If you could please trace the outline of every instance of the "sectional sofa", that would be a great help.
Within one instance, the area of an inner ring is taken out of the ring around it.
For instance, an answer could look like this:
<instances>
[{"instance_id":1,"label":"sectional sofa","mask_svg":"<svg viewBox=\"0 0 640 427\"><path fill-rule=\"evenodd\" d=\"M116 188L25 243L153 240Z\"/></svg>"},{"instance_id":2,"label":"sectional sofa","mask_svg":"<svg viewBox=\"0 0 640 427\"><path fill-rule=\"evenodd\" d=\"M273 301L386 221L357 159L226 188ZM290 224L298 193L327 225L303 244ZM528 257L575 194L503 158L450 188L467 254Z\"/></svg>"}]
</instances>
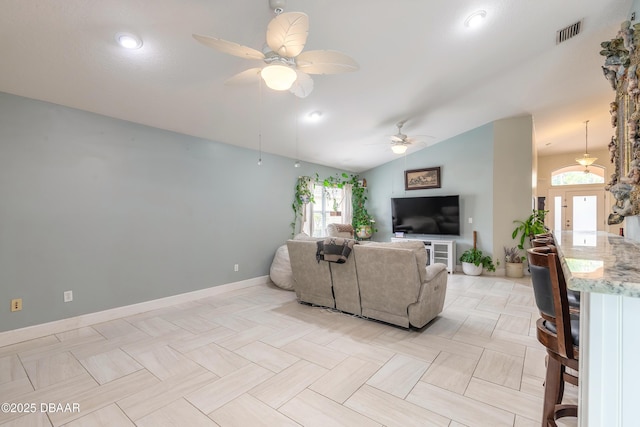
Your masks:
<instances>
[{"instance_id":1,"label":"sectional sofa","mask_svg":"<svg viewBox=\"0 0 640 427\"><path fill-rule=\"evenodd\" d=\"M442 311L445 297L448 276L445 264L435 264L427 266L427 254L422 242L417 241L356 244L344 264L316 260L317 242L306 240L288 240L287 244L293 276L296 295L299 301L315 305L335 308L342 311L404 327L422 328Z\"/></svg>"}]
</instances>

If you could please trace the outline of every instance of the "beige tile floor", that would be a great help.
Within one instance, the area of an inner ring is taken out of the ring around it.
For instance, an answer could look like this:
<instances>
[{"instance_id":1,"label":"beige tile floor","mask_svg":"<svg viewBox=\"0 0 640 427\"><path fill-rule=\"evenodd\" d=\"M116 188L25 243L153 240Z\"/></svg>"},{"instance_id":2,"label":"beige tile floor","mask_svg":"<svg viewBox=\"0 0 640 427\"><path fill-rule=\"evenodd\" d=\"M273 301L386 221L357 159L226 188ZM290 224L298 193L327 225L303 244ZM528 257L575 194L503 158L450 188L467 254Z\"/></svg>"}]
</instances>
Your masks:
<instances>
[{"instance_id":1,"label":"beige tile floor","mask_svg":"<svg viewBox=\"0 0 640 427\"><path fill-rule=\"evenodd\" d=\"M545 352L534 336L537 313L528 279L514 281L499 277L471 277L460 274L450 275L444 312L423 330L407 330L321 308L298 304L294 293L267 286L254 286L195 301L0 348L0 403L35 404L35 414L0 413L1 426L357 426L509 426L520 427L539 426L542 401ZM43 403L78 405L79 411L41 411ZM576 401L577 390L569 385L565 400ZM576 426L575 420L568 419L563 426Z\"/></svg>"}]
</instances>

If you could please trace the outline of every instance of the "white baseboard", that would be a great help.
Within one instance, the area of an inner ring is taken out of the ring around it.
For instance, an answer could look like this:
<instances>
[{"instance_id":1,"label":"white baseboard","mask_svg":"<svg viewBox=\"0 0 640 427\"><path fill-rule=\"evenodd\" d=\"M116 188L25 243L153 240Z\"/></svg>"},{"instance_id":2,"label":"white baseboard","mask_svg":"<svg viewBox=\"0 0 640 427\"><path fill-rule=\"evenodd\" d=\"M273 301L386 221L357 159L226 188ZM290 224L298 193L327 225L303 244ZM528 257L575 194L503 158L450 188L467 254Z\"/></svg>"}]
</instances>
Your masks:
<instances>
[{"instance_id":1,"label":"white baseboard","mask_svg":"<svg viewBox=\"0 0 640 427\"><path fill-rule=\"evenodd\" d=\"M141 313L216 295L230 291L260 285L264 285L270 282L269 276L261 276L241 281L230 283L195 291L110 309L45 323L8 331L0 332L0 347L38 338L91 325Z\"/></svg>"}]
</instances>

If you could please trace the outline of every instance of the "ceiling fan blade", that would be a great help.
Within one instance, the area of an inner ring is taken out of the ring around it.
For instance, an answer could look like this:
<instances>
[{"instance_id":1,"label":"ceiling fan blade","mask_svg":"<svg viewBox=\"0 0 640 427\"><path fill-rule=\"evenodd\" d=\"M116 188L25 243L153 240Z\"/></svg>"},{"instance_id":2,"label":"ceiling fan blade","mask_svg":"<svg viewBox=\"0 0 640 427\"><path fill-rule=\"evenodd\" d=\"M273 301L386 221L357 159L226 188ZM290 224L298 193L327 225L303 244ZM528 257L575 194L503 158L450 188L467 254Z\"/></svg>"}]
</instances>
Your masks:
<instances>
[{"instance_id":1,"label":"ceiling fan blade","mask_svg":"<svg viewBox=\"0 0 640 427\"><path fill-rule=\"evenodd\" d=\"M422 144L426 146L427 144L427 139L435 139L435 137L430 135L415 135L412 137L408 137L406 138L407 142L410 142L416 144Z\"/></svg>"},{"instance_id":2,"label":"ceiling fan blade","mask_svg":"<svg viewBox=\"0 0 640 427\"><path fill-rule=\"evenodd\" d=\"M221 52L232 55L244 58L263 60L265 56L263 53L255 49L221 39L195 34L193 34L193 38L206 46L213 48Z\"/></svg>"},{"instance_id":3,"label":"ceiling fan blade","mask_svg":"<svg viewBox=\"0 0 640 427\"><path fill-rule=\"evenodd\" d=\"M290 89L290 92L300 98L304 98L308 96L312 92L314 85L312 78L307 74L296 70L297 78Z\"/></svg>"},{"instance_id":4,"label":"ceiling fan blade","mask_svg":"<svg viewBox=\"0 0 640 427\"><path fill-rule=\"evenodd\" d=\"M256 68L252 68L239 73L231 77L225 81L225 85L236 85L249 84L253 83L258 82L261 77L260 75L261 67Z\"/></svg>"},{"instance_id":5,"label":"ceiling fan blade","mask_svg":"<svg viewBox=\"0 0 640 427\"><path fill-rule=\"evenodd\" d=\"M406 136L404 135L391 135L390 138L392 142L403 142L406 140Z\"/></svg>"},{"instance_id":6,"label":"ceiling fan blade","mask_svg":"<svg viewBox=\"0 0 640 427\"><path fill-rule=\"evenodd\" d=\"M292 58L300 54L306 43L309 26L308 16L300 12L290 12L286 13L282 13L274 18L268 25L266 37L266 41L271 50L280 56Z\"/></svg>"},{"instance_id":7,"label":"ceiling fan blade","mask_svg":"<svg viewBox=\"0 0 640 427\"><path fill-rule=\"evenodd\" d=\"M331 50L315 50L301 53L295 60L299 69L310 74L336 74L355 71L359 69L359 66L355 60L343 53Z\"/></svg>"}]
</instances>

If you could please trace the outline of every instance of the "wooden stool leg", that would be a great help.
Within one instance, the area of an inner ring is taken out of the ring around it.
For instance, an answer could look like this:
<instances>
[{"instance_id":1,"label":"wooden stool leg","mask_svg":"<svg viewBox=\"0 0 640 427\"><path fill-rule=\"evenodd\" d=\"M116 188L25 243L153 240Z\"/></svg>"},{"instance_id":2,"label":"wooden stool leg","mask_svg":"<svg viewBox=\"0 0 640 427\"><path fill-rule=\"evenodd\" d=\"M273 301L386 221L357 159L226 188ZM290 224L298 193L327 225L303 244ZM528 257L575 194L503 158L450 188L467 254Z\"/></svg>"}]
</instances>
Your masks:
<instances>
[{"instance_id":1,"label":"wooden stool leg","mask_svg":"<svg viewBox=\"0 0 640 427\"><path fill-rule=\"evenodd\" d=\"M563 399L565 384L564 377L565 369L566 369L564 365L563 365L558 362L560 366L560 374L559 372L560 381L557 398L556 399L556 404L561 404Z\"/></svg>"},{"instance_id":2,"label":"wooden stool leg","mask_svg":"<svg viewBox=\"0 0 640 427\"><path fill-rule=\"evenodd\" d=\"M549 355L547 362L547 369L545 381L545 385L543 409L542 427L555 426L555 408L556 404L561 402L563 389L562 364L551 355Z\"/></svg>"}]
</instances>

